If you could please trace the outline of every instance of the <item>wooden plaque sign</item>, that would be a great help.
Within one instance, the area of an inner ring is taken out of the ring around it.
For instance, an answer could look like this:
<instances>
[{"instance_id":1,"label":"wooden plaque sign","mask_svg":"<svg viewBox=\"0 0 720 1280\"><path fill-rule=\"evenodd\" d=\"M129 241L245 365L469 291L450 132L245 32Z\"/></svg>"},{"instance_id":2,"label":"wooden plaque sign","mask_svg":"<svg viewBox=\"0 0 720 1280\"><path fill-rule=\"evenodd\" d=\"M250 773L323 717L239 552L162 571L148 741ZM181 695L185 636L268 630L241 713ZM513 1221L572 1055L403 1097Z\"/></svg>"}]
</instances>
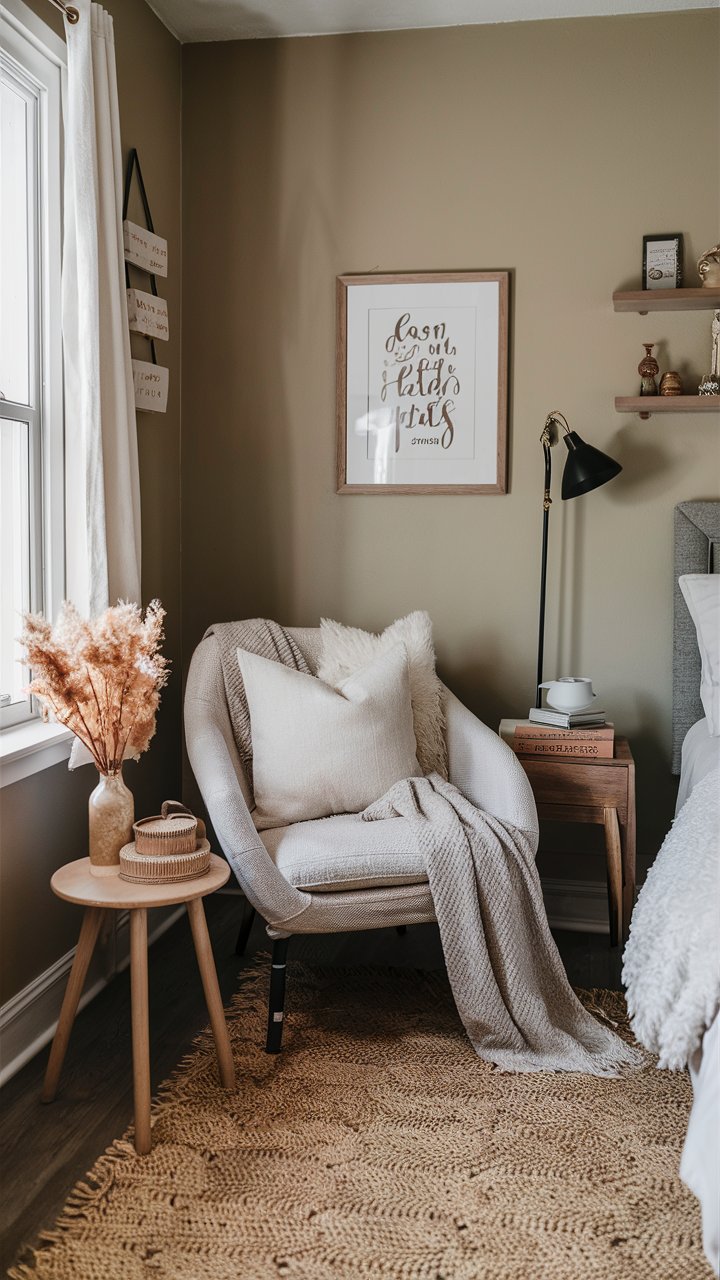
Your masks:
<instances>
[{"instance_id":1,"label":"wooden plaque sign","mask_svg":"<svg viewBox=\"0 0 720 1280\"><path fill-rule=\"evenodd\" d=\"M126 261L149 273L166 277L167 273L168 254L167 241L154 233L126 219L123 223L124 253Z\"/></svg>"},{"instance_id":2,"label":"wooden plaque sign","mask_svg":"<svg viewBox=\"0 0 720 1280\"><path fill-rule=\"evenodd\" d=\"M131 287L127 292L128 316L129 327L131 331L139 333L149 338L155 338L166 341L169 337L168 308L165 300L152 294Z\"/></svg>"},{"instance_id":3,"label":"wooden plaque sign","mask_svg":"<svg viewBox=\"0 0 720 1280\"><path fill-rule=\"evenodd\" d=\"M169 375L168 369L153 363L132 358L133 377L135 394L135 406L138 410L165 414L167 406Z\"/></svg>"}]
</instances>

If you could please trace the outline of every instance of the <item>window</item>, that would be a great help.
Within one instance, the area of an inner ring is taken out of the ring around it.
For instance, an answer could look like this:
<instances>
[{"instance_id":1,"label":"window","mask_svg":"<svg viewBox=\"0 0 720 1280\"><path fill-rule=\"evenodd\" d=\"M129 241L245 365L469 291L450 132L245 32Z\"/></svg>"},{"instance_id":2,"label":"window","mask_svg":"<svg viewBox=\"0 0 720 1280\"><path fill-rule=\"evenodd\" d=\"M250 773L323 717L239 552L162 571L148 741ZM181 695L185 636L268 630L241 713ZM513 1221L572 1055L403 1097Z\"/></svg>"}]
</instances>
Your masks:
<instances>
[{"instance_id":1,"label":"window","mask_svg":"<svg viewBox=\"0 0 720 1280\"><path fill-rule=\"evenodd\" d=\"M31 608L52 617L63 595L64 572L63 459L60 270L61 193L60 175L61 143L60 84L62 43L17 0L10 0L0 19L0 576L0 726L5 727L30 718L36 712L22 690L30 676L17 660L21 612Z\"/></svg>"}]
</instances>

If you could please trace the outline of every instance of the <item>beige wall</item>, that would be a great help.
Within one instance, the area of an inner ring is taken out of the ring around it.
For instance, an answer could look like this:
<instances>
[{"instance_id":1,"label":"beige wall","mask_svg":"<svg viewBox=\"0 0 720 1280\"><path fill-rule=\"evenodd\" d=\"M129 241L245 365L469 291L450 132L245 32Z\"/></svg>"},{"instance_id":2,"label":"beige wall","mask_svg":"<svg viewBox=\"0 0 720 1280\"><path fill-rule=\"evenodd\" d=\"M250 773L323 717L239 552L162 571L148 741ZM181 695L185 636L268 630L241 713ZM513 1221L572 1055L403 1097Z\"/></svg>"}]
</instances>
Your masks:
<instances>
[{"instance_id":1,"label":"beige wall","mask_svg":"<svg viewBox=\"0 0 720 1280\"><path fill-rule=\"evenodd\" d=\"M181 107L185 122L184 393L184 631L186 655L212 619L261 614L310 625L323 613L378 629L410 608L427 607L434 617L441 674L488 722L527 710L534 673L541 478L540 431L547 410L560 407L579 431L620 459L626 470L611 486L554 512L547 672L590 671L620 729L630 735L639 765L641 842L650 851L668 820L673 790L669 777L671 509L676 501L717 494L717 425L705 418L620 419L612 410L612 395L634 390L642 340L662 341L661 360L697 375L707 366L709 316L615 316L609 303L611 289L636 283L643 231L683 230L689 263L718 237L717 14L699 13L188 47L181 49L141 0L106 0L114 13L124 146L139 148L157 229L170 241L170 400L167 416L140 418L144 595L159 595L169 610L167 651L176 665L151 753L127 772L142 813L179 789L180 555ZM345 271L472 268L512 269L510 494L502 498L338 497L334 492L334 275ZM54 867L84 850L90 768L69 777L62 765L2 790L0 1003L67 951L76 937L77 913L52 899L47 882ZM39 15L61 29L48 0L30 0Z\"/></svg>"},{"instance_id":2,"label":"beige wall","mask_svg":"<svg viewBox=\"0 0 720 1280\"><path fill-rule=\"evenodd\" d=\"M574 504L553 505L546 674L590 673L620 731L629 735L638 762L641 846L651 852L669 820L675 790L668 771L670 734L672 509L676 501L718 494L717 423L706 416L618 417L612 397L635 392L642 341L657 341L662 365L681 369L692 384L708 363L710 315L614 315L611 291L639 285L642 233L681 230L685 237L689 284L698 254L718 239L718 16L715 12L684 13L184 47L184 218L183 583L186 656L211 620L265 614L295 624L315 624L322 614L376 629L415 607L431 610L442 677L491 725L507 714L527 715L534 680L542 474L539 438L546 412L558 407L582 435L623 462L622 477ZM334 278L339 272L509 268L512 272L509 495L504 497L340 497L334 493Z\"/></svg>"},{"instance_id":3,"label":"beige wall","mask_svg":"<svg viewBox=\"0 0 720 1280\"><path fill-rule=\"evenodd\" d=\"M154 812L165 797L177 795L180 787L180 380L181 318L181 48L142 0L103 0L114 17L123 149L138 148L156 229L169 240L169 276L162 289L169 302L171 338L158 358L170 366L170 395L167 415L138 415L143 524L143 591L146 599L159 595L168 611L166 651L172 659L176 674L163 697L156 740L140 764L126 766L126 777L135 794L137 813ZM0 791L1 820L0 889L2 916L0 931L0 1003L6 1001L75 944L79 912L54 899L47 882L58 865L87 851L87 798L98 777L89 766L68 777L66 765L57 765ZM31 0L31 7L60 33L63 24L46 0ZM138 203L130 211L142 222ZM141 339L135 354L144 354Z\"/></svg>"}]
</instances>

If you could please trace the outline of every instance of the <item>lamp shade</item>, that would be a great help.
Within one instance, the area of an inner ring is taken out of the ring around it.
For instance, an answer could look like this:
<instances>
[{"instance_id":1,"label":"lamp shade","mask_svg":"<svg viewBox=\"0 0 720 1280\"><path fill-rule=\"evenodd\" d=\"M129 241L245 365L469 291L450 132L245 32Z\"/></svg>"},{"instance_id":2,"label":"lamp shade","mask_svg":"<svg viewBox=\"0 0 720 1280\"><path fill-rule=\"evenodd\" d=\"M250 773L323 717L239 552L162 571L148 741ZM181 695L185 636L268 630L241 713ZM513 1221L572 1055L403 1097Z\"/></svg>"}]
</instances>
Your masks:
<instances>
[{"instance_id":1,"label":"lamp shade","mask_svg":"<svg viewBox=\"0 0 720 1280\"><path fill-rule=\"evenodd\" d=\"M583 441L574 431L569 431L563 437L568 450L568 455L562 477L561 498L565 500L580 496L602 485L620 473L622 469L621 465L604 453Z\"/></svg>"}]
</instances>

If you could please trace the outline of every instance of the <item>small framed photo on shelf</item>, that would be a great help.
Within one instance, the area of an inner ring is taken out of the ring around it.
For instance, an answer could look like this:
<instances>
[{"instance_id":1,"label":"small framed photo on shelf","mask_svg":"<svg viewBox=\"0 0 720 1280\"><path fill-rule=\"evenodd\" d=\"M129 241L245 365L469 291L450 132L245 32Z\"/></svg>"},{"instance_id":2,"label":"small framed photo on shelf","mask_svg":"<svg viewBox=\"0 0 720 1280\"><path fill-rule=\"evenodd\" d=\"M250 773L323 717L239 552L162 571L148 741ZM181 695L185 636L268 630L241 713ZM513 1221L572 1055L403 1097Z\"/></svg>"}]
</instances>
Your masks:
<instances>
[{"instance_id":1,"label":"small framed photo on shelf","mask_svg":"<svg viewBox=\"0 0 720 1280\"><path fill-rule=\"evenodd\" d=\"M642 288L646 290L679 288L682 284L683 268L683 238L681 233L668 233L655 235L644 235L643 241Z\"/></svg>"}]
</instances>

